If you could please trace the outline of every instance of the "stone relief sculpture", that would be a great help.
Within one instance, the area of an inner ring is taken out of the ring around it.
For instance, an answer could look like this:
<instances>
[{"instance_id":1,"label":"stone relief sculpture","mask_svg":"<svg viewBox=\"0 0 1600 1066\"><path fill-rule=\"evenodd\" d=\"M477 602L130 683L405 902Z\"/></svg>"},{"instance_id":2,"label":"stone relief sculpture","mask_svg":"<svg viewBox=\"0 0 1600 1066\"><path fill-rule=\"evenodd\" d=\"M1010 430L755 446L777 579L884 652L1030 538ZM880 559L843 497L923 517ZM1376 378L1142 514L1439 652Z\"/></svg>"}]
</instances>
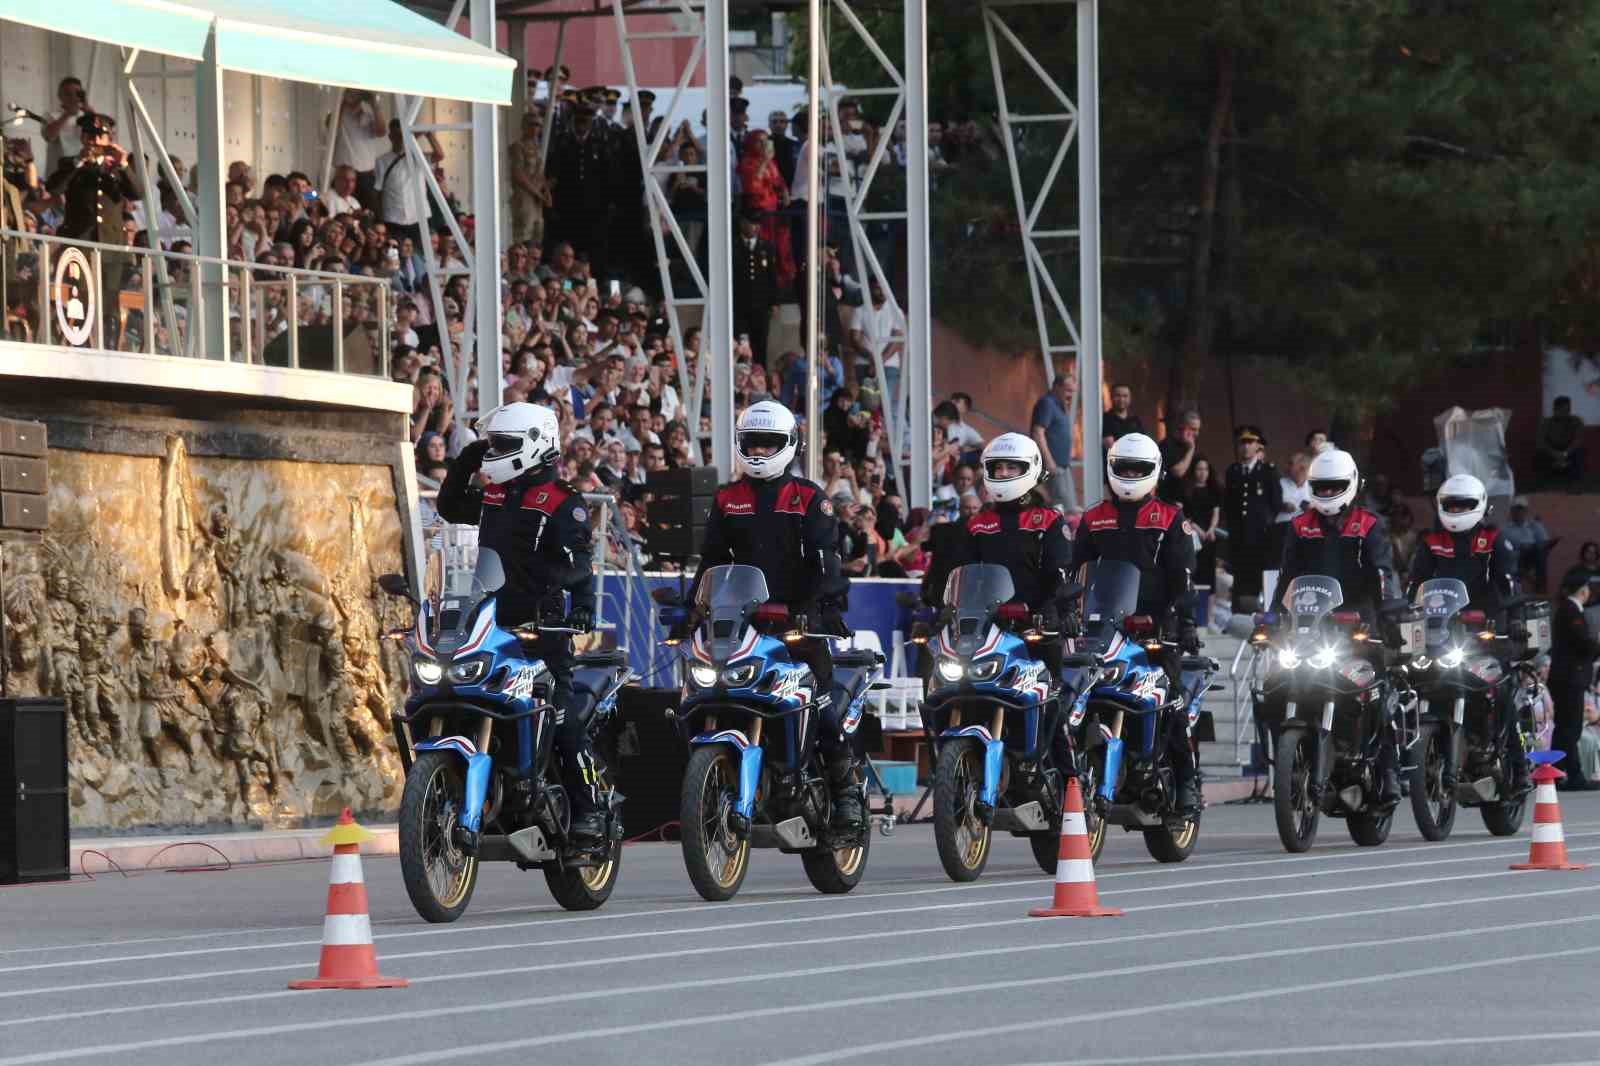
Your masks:
<instances>
[{"instance_id":1,"label":"stone relief sculpture","mask_svg":"<svg viewBox=\"0 0 1600 1066\"><path fill-rule=\"evenodd\" d=\"M376 575L402 569L401 527L388 467L192 457L174 434L160 458L59 451L51 453L52 529L41 544L7 551L6 614L13 695L59 695L68 705L73 825L84 828L231 823L292 823L300 818L333 814L346 805L369 810L394 806L402 780L387 715L404 696L408 663L380 633L409 621L402 606L376 588Z\"/></svg>"}]
</instances>

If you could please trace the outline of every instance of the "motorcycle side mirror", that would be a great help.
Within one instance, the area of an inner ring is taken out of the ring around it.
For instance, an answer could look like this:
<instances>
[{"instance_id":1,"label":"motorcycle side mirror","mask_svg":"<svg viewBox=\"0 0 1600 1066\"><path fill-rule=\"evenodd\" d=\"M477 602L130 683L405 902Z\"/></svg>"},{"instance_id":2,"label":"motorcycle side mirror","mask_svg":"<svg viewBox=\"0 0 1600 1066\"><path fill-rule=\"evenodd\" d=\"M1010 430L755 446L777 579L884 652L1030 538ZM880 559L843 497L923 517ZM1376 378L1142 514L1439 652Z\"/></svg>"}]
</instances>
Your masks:
<instances>
[{"instance_id":1,"label":"motorcycle side mirror","mask_svg":"<svg viewBox=\"0 0 1600 1066\"><path fill-rule=\"evenodd\" d=\"M411 592L410 586L404 575L396 573L386 573L377 578L378 587L389 595L404 599L412 603L416 602Z\"/></svg>"},{"instance_id":2,"label":"motorcycle side mirror","mask_svg":"<svg viewBox=\"0 0 1600 1066\"><path fill-rule=\"evenodd\" d=\"M1127 616L1124 622L1124 627L1128 635L1136 637L1154 632L1155 626L1152 616L1140 614Z\"/></svg>"},{"instance_id":3,"label":"motorcycle side mirror","mask_svg":"<svg viewBox=\"0 0 1600 1066\"><path fill-rule=\"evenodd\" d=\"M1070 602L1082 597L1086 587L1080 582L1072 582L1063 586L1057 593L1057 600L1063 602Z\"/></svg>"}]
</instances>

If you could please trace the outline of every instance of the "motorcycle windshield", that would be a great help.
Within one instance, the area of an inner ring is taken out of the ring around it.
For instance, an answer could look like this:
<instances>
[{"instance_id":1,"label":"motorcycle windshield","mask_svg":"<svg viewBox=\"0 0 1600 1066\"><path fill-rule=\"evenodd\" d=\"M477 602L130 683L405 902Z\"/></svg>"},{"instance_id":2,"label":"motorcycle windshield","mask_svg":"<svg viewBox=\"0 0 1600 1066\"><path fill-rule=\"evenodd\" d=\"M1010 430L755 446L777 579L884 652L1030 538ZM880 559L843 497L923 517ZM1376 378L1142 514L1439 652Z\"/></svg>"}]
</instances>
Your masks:
<instances>
[{"instance_id":1,"label":"motorcycle windshield","mask_svg":"<svg viewBox=\"0 0 1600 1066\"><path fill-rule=\"evenodd\" d=\"M1431 579L1422 583L1415 593L1414 604L1422 608L1426 627L1426 647L1431 650L1438 649L1448 642L1451 619L1467 607L1471 596L1465 583L1458 579Z\"/></svg>"},{"instance_id":2,"label":"motorcycle windshield","mask_svg":"<svg viewBox=\"0 0 1600 1066\"><path fill-rule=\"evenodd\" d=\"M1337 579L1324 575L1304 575L1293 580L1288 587L1286 597L1293 626L1297 633L1309 633L1321 618L1331 613L1343 604L1342 586Z\"/></svg>"},{"instance_id":3,"label":"motorcycle windshield","mask_svg":"<svg viewBox=\"0 0 1600 1066\"><path fill-rule=\"evenodd\" d=\"M745 565L721 565L708 570L702 580L697 594L696 603L704 620L705 630L709 637L708 650L714 661L723 663L733 656L741 644L751 617L757 608L768 601L769 594L764 575L760 569Z\"/></svg>"},{"instance_id":4,"label":"motorcycle windshield","mask_svg":"<svg viewBox=\"0 0 1600 1066\"><path fill-rule=\"evenodd\" d=\"M944 595L944 604L951 613L950 633L955 637L955 653L964 656L974 655L983 644L998 608L1014 598L1015 590L1009 571L1003 566L991 564L970 564L953 569L947 580Z\"/></svg>"}]
</instances>

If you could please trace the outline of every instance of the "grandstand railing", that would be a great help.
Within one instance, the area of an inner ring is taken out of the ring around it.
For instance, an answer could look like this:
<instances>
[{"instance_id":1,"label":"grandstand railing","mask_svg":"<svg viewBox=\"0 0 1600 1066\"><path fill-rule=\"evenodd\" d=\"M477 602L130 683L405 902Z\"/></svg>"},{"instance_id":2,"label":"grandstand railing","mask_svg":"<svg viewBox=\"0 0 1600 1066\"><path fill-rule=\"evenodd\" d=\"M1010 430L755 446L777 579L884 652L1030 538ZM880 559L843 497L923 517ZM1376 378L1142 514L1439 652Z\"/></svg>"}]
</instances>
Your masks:
<instances>
[{"instance_id":1,"label":"grandstand railing","mask_svg":"<svg viewBox=\"0 0 1600 1066\"><path fill-rule=\"evenodd\" d=\"M389 378L391 292L385 278L278 266L0 229L0 340L150 355L179 356ZM226 351L206 351L207 322L217 315L227 315L229 344ZM73 250L81 255L90 276L84 278Z\"/></svg>"}]
</instances>

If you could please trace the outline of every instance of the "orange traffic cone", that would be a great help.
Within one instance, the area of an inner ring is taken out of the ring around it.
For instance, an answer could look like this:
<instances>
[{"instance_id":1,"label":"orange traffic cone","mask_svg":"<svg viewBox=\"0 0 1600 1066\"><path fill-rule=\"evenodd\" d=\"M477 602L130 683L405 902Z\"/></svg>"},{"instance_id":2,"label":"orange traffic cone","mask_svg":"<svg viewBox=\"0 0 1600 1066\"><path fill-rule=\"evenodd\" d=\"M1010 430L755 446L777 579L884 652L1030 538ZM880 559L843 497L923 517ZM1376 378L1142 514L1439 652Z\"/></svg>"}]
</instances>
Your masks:
<instances>
[{"instance_id":1,"label":"orange traffic cone","mask_svg":"<svg viewBox=\"0 0 1600 1066\"><path fill-rule=\"evenodd\" d=\"M290 990L404 988L409 984L405 979L386 978L379 975L374 951L359 849L360 843L371 839L373 835L358 825L347 808L342 811L338 824L321 841L335 846L333 857L318 976L314 979L289 982Z\"/></svg>"},{"instance_id":2,"label":"orange traffic cone","mask_svg":"<svg viewBox=\"0 0 1600 1066\"><path fill-rule=\"evenodd\" d=\"M1099 904L1082 798L1077 778L1068 776L1053 901L1050 907L1029 909L1029 915L1036 917L1092 917L1121 916L1123 912L1115 908L1103 907Z\"/></svg>"},{"instance_id":3,"label":"orange traffic cone","mask_svg":"<svg viewBox=\"0 0 1600 1066\"><path fill-rule=\"evenodd\" d=\"M1536 784L1534 820L1528 861L1523 864L1511 864L1510 870L1583 870L1588 868L1586 864L1572 864L1568 862L1555 782L1565 778L1566 774L1547 761L1535 768L1531 780ZM1558 757L1562 753L1548 753Z\"/></svg>"}]
</instances>

